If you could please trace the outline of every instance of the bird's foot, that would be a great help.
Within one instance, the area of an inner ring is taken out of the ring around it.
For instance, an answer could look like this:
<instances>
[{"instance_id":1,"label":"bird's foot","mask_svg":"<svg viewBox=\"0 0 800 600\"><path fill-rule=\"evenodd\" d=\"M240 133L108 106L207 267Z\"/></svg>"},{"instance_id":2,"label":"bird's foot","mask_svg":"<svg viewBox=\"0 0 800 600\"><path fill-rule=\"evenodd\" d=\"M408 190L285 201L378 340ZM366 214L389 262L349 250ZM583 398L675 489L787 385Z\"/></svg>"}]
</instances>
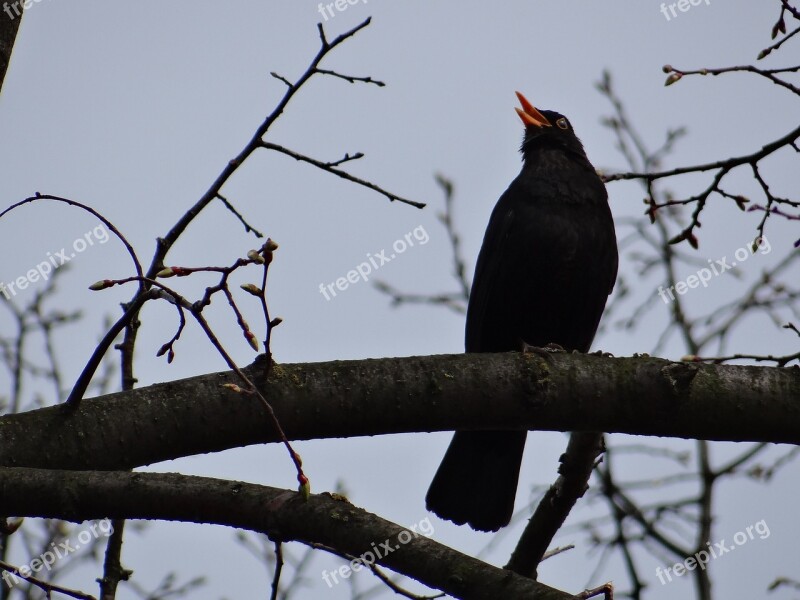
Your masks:
<instances>
[{"instance_id":1,"label":"bird's foot","mask_svg":"<svg viewBox=\"0 0 800 600\"><path fill-rule=\"evenodd\" d=\"M521 342L522 348L522 353L530 353L538 355L549 360L551 354L560 353L566 353L566 350L561 346L554 343L550 343L543 347L534 346L530 345L523 341Z\"/></svg>"},{"instance_id":2,"label":"bird's foot","mask_svg":"<svg viewBox=\"0 0 800 600\"><path fill-rule=\"evenodd\" d=\"M609 357L613 358L614 356L612 353L599 350L596 351L589 354L602 357Z\"/></svg>"}]
</instances>

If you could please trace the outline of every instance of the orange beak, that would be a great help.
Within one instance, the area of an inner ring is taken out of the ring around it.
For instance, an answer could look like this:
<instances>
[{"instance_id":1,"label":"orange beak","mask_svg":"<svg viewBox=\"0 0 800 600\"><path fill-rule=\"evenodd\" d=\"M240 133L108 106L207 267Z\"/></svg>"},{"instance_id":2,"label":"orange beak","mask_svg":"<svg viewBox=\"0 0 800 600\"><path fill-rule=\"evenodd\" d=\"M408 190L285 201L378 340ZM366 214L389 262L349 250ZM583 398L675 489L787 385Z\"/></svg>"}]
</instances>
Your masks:
<instances>
[{"instance_id":1,"label":"orange beak","mask_svg":"<svg viewBox=\"0 0 800 600\"><path fill-rule=\"evenodd\" d=\"M520 92L515 92L523 109L518 108L514 108L525 125L526 126L534 126L539 128L552 126L545 116L540 113Z\"/></svg>"}]
</instances>

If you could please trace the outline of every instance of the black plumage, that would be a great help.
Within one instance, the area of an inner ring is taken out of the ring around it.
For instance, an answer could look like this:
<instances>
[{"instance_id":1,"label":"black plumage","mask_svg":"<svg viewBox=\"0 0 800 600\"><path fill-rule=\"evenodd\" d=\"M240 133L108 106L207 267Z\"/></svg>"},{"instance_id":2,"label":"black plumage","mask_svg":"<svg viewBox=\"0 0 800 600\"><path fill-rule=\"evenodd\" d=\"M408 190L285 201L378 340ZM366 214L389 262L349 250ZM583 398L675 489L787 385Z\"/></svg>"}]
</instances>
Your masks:
<instances>
[{"instance_id":1,"label":"black plumage","mask_svg":"<svg viewBox=\"0 0 800 600\"><path fill-rule=\"evenodd\" d=\"M553 343L567 350L588 351L616 278L618 258L614 227L605 188L565 116L552 111L538 111L518 92L523 109L516 109L525 124L525 135L521 150L524 162L521 172L499 199L491 215L476 267L467 314L466 352L499 352L521 350L527 345L541 347ZM493 531L508 524L512 514L522 456L527 433L523 431L457 431L432 482L426 498L427 508L441 517L480 530Z\"/></svg>"}]
</instances>

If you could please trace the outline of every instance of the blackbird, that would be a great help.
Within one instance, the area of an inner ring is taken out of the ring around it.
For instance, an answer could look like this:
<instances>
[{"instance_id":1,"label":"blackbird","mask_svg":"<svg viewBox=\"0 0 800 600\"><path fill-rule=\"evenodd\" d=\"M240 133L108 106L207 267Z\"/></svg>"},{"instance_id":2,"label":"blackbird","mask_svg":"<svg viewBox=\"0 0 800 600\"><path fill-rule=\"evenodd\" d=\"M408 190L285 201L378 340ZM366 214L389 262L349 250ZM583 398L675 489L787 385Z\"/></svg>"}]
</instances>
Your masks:
<instances>
[{"instance_id":1,"label":"blackbird","mask_svg":"<svg viewBox=\"0 0 800 600\"><path fill-rule=\"evenodd\" d=\"M520 173L499 199L491 215L476 266L467 314L465 340L466 352L505 352L555 344L568 351L588 352L616 278L618 259L615 231L605 188L588 158L568 119L555 111L537 110L520 92L516 92L523 109L516 109L526 128L522 145L523 165ZM426 496L426 507L442 518L480 530L493 532L510 523L527 431L456 431Z\"/></svg>"}]
</instances>

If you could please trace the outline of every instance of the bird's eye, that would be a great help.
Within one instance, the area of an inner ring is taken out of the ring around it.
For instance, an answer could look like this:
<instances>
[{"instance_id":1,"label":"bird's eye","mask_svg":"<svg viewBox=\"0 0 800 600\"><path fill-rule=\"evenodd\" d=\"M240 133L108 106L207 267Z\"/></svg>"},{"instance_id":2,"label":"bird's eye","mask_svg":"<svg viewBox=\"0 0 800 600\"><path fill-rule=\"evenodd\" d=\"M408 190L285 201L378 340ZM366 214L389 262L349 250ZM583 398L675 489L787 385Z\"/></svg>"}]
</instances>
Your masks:
<instances>
[{"instance_id":1,"label":"bird's eye","mask_svg":"<svg viewBox=\"0 0 800 600\"><path fill-rule=\"evenodd\" d=\"M562 117L556 121L556 125L561 129L565 130L569 128L569 125L566 119Z\"/></svg>"}]
</instances>

